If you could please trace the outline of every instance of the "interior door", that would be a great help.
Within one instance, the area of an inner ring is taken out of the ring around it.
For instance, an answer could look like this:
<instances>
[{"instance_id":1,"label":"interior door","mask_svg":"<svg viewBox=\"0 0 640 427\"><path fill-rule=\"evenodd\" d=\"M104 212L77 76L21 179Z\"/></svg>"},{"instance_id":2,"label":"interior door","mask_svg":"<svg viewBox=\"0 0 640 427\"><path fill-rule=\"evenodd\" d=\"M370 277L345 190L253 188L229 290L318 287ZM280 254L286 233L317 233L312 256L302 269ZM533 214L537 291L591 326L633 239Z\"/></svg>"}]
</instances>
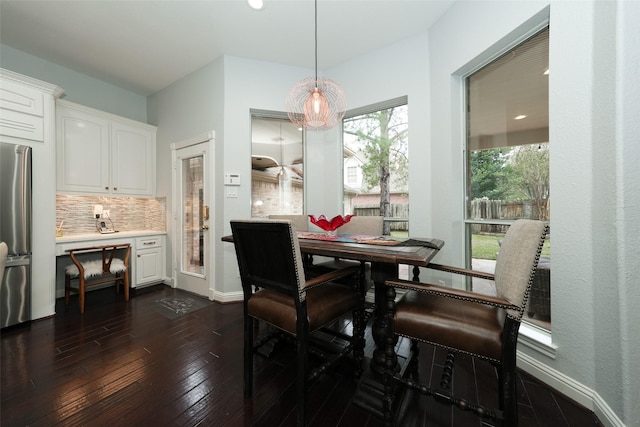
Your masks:
<instances>
[{"instance_id":1,"label":"interior door","mask_svg":"<svg viewBox=\"0 0 640 427\"><path fill-rule=\"evenodd\" d=\"M176 191L175 222L176 249L174 253L175 257L175 287L212 298L211 283L211 251L209 227L210 221L210 214L213 210L210 205L210 187L212 187L210 168L212 164L209 154L210 149L209 141L181 148L175 149L175 160L174 187Z\"/></svg>"}]
</instances>

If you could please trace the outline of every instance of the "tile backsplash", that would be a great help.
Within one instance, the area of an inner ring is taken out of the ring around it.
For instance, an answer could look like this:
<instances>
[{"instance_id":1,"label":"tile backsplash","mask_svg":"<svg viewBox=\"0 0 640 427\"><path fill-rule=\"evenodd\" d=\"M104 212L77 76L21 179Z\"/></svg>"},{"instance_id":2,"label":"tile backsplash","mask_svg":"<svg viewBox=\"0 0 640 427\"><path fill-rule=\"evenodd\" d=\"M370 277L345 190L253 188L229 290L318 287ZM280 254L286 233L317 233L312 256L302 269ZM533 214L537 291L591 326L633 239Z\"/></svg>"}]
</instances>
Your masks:
<instances>
[{"instance_id":1,"label":"tile backsplash","mask_svg":"<svg viewBox=\"0 0 640 427\"><path fill-rule=\"evenodd\" d=\"M98 204L102 205L104 209L109 211L115 230L122 231L134 231L139 230L166 231L166 198L148 198L66 195L57 194L56 199L56 227L63 221L62 231L64 235L82 234L96 232L96 221L93 215L94 206Z\"/></svg>"}]
</instances>

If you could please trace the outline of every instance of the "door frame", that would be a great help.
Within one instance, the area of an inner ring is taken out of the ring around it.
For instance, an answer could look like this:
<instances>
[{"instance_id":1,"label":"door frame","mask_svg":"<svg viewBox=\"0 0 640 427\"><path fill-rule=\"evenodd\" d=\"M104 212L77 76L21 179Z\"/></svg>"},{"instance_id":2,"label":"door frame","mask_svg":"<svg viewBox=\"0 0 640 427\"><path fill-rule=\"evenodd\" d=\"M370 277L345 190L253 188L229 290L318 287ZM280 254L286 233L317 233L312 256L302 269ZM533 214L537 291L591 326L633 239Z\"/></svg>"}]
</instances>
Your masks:
<instances>
[{"instance_id":1,"label":"door frame","mask_svg":"<svg viewBox=\"0 0 640 427\"><path fill-rule=\"evenodd\" d=\"M212 206L215 202L215 179L214 162L215 131L210 131L206 133L176 142L170 144L171 154L172 193L171 224L171 234L172 238L171 253L171 267L172 287L177 289L177 278L180 259L182 248L177 245L181 240L178 234L180 230L178 222L180 217L177 197L178 193L177 185L178 181L177 172L177 151L192 146L207 143L208 159L204 167L209 168L208 194L209 198L209 236L206 256L208 263L205 276L207 283L207 298L213 301L215 293L214 285L215 269L215 245L213 241L215 234L215 210Z\"/></svg>"}]
</instances>

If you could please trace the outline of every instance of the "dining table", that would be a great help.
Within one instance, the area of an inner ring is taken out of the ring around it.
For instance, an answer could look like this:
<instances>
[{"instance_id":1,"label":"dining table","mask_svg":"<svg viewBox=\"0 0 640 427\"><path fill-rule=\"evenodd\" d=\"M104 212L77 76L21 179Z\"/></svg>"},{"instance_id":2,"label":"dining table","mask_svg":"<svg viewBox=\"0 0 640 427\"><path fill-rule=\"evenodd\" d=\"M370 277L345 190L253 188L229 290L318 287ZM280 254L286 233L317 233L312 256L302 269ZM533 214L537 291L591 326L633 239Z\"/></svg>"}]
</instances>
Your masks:
<instances>
[{"instance_id":1,"label":"dining table","mask_svg":"<svg viewBox=\"0 0 640 427\"><path fill-rule=\"evenodd\" d=\"M426 267L444 245L444 241L434 238L426 238L382 236L345 235L320 232L298 232L299 247L303 256L319 256L370 263L371 269L371 279L374 284L374 305L372 329L372 335L375 345L372 356L367 362L368 366L358 384L358 389L354 401L360 406L372 412L382 415L382 398L383 394L382 377L385 361L384 340L387 335L387 327L384 318L385 281L399 278L400 265L412 266L412 280L419 280L419 267ZM233 236L225 236L221 239L226 242L233 242Z\"/></svg>"}]
</instances>

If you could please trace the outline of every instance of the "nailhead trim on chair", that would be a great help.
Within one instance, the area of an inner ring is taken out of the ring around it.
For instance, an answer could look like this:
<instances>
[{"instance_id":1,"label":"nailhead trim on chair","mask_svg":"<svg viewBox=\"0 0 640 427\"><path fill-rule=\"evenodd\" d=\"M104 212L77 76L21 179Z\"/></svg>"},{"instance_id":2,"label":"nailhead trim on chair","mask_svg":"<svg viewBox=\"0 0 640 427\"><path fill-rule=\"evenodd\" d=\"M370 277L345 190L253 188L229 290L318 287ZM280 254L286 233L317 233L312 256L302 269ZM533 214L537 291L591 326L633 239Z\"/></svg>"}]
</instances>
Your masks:
<instances>
[{"instance_id":1,"label":"nailhead trim on chair","mask_svg":"<svg viewBox=\"0 0 640 427\"><path fill-rule=\"evenodd\" d=\"M534 280L538 263L539 261L544 244L544 242L541 242L538 247L535 259L534 267L532 269L530 273L529 282L525 291L522 305L518 307L519 316L517 317L512 316L507 312L507 317L509 317L520 322L523 316ZM545 236L548 232L549 228L547 225L544 230Z\"/></svg>"},{"instance_id":2,"label":"nailhead trim on chair","mask_svg":"<svg viewBox=\"0 0 640 427\"><path fill-rule=\"evenodd\" d=\"M298 291L300 296L300 300L303 301L306 299L306 290L300 285L305 283L304 272L304 266L301 257L297 255L300 254L300 250L295 227L293 221L289 220L284 220L284 222L288 222L290 225L290 233L291 245L296 255L295 264L295 273L298 285Z\"/></svg>"},{"instance_id":3,"label":"nailhead trim on chair","mask_svg":"<svg viewBox=\"0 0 640 427\"><path fill-rule=\"evenodd\" d=\"M444 293L436 290L424 289L420 289L408 286L404 286L397 282L393 282L393 287L432 295L438 295L443 296ZM481 303L488 305L494 306L499 308L508 309L516 309L519 307L511 304L501 304L496 302L484 301ZM449 298L464 301L478 303L476 299L470 297L466 297L457 295L446 294L446 297Z\"/></svg>"}]
</instances>

